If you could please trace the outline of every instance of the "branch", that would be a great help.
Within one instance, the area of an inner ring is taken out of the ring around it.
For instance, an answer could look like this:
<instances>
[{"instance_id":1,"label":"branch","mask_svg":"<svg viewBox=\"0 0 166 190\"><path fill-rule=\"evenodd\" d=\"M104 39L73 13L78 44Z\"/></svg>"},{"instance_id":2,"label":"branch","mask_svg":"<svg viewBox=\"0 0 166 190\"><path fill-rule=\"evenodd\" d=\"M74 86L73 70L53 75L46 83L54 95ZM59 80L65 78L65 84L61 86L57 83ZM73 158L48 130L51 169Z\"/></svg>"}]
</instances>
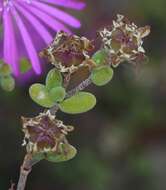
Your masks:
<instances>
[{"instance_id":1,"label":"branch","mask_svg":"<svg viewBox=\"0 0 166 190\"><path fill-rule=\"evenodd\" d=\"M68 98L72 96L78 92L84 89L90 85L91 84L91 80L90 75L87 79L82 82L76 87L68 92L66 96L66 98Z\"/></svg>"},{"instance_id":2,"label":"branch","mask_svg":"<svg viewBox=\"0 0 166 190\"><path fill-rule=\"evenodd\" d=\"M40 161L34 160L33 161L32 156L31 154L27 154L24 159L23 163L20 170L20 175L17 187L17 190L24 190L25 188L26 183L27 179L28 176L32 169L32 166L39 162Z\"/></svg>"},{"instance_id":3,"label":"branch","mask_svg":"<svg viewBox=\"0 0 166 190\"><path fill-rule=\"evenodd\" d=\"M15 190L14 186L15 188L15 182L14 184L11 180L11 185L9 189L7 190Z\"/></svg>"},{"instance_id":4,"label":"branch","mask_svg":"<svg viewBox=\"0 0 166 190\"><path fill-rule=\"evenodd\" d=\"M20 175L17 187L17 190L24 190L25 188L26 183L27 179L28 176L32 169L32 166L36 164L36 163L40 161L34 160L33 161L32 156L31 154L27 154L24 159L23 163L20 170ZM71 90L67 93L66 98L68 98L72 96L78 92L84 89L90 85L91 84L91 80L89 76L87 79L82 82L76 87ZM52 115L55 115L56 113L59 109L59 107L57 103L55 106L54 106L49 110ZM67 88L70 78L70 76L68 75L67 74L66 79L65 85Z\"/></svg>"}]
</instances>

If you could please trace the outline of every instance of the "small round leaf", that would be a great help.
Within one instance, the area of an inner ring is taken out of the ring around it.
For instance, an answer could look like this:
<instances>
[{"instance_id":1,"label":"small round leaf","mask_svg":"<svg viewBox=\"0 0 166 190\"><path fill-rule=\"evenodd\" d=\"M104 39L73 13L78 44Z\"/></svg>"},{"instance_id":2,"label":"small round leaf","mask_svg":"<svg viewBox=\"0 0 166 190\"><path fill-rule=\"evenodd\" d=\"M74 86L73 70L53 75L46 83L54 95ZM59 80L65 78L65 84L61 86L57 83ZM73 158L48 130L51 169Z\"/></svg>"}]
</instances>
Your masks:
<instances>
[{"instance_id":1,"label":"small round leaf","mask_svg":"<svg viewBox=\"0 0 166 190\"><path fill-rule=\"evenodd\" d=\"M49 92L50 97L53 102L60 102L64 100L66 93L65 89L64 88L59 86L59 87L52 88Z\"/></svg>"},{"instance_id":2,"label":"small round leaf","mask_svg":"<svg viewBox=\"0 0 166 190\"><path fill-rule=\"evenodd\" d=\"M96 103L96 99L94 95L90 93L86 92L78 92L77 94L65 100L61 103L60 102L59 106L61 110L62 111L66 113L73 114L77 114L86 112L90 110L94 107Z\"/></svg>"},{"instance_id":3,"label":"small round leaf","mask_svg":"<svg viewBox=\"0 0 166 190\"><path fill-rule=\"evenodd\" d=\"M54 162L55 163L67 161L71 159L76 155L77 151L72 145L68 144L60 144L59 149L60 149L59 152L50 152L46 153L45 159L51 162Z\"/></svg>"},{"instance_id":4,"label":"small round leaf","mask_svg":"<svg viewBox=\"0 0 166 190\"><path fill-rule=\"evenodd\" d=\"M25 58L22 58L20 61L20 71L21 73L25 73L29 71L32 67L32 66L29 60Z\"/></svg>"},{"instance_id":5,"label":"small round leaf","mask_svg":"<svg viewBox=\"0 0 166 190\"><path fill-rule=\"evenodd\" d=\"M10 75L12 71L11 70L10 66L7 64L1 64L0 67L0 76L6 76Z\"/></svg>"},{"instance_id":6,"label":"small round leaf","mask_svg":"<svg viewBox=\"0 0 166 190\"><path fill-rule=\"evenodd\" d=\"M101 66L99 67L94 69L91 74L91 79L94 84L98 86L102 86L106 84L112 79L113 75L113 69L109 66Z\"/></svg>"},{"instance_id":7,"label":"small round leaf","mask_svg":"<svg viewBox=\"0 0 166 190\"><path fill-rule=\"evenodd\" d=\"M98 51L92 56L92 60L96 63L97 66L104 65L106 62L108 56L105 50L103 49Z\"/></svg>"},{"instance_id":8,"label":"small round leaf","mask_svg":"<svg viewBox=\"0 0 166 190\"><path fill-rule=\"evenodd\" d=\"M61 74L58 70L54 69L52 69L52 71L51 69L47 75L46 80L46 86L48 90L49 90L55 87L60 86L62 85L63 79Z\"/></svg>"},{"instance_id":9,"label":"small round leaf","mask_svg":"<svg viewBox=\"0 0 166 190\"><path fill-rule=\"evenodd\" d=\"M0 80L0 84L3 90L8 91L12 91L14 89L15 85L15 81L13 77L9 75L9 76L2 77Z\"/></svg>"},{"instance_id":10,"label":"small round leaf","mask_svg":"<svg viewBox=\"0 0 166 190\"><path fill-rule=\"evenodd\" d=\"M44 107L49 108L53 106L54 104L54 102L50 99L48 91L44 85L37 83L35 84L34 84L30 87L29 92L30 96L34 102L35 101L38 104Z\"/></svg>"}]
</instances>

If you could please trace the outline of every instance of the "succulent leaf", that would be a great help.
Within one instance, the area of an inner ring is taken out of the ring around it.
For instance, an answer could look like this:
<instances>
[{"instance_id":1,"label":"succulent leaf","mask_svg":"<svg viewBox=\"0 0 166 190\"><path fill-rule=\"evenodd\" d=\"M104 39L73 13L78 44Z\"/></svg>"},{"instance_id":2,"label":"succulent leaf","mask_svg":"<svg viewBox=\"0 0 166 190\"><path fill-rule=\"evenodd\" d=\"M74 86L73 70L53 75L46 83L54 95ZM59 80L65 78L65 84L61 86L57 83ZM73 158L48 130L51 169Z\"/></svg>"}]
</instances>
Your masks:
<instances>
[{"instance_id":1,"label":"succulent leaf","mask_svg":"<svg viewBox=\"0 0 166 190\"><path fill-rule=\"evenodd\" d=\"M8 91L9 91L9 92L13 90L15 86L15 81L13 77L9 75L10 76L1 77L0 80L0 84L3 90Z\"/></svg>"},{"instance_id":2,"label":"succulent leaf","mask_svg":"<svg viewBox=\"0 0 166 190\"><path fill-rule=\"evenodd\" d=\"M68 144L65 144L61 143L59 149L61 150L57 153L58 152L50 152L46 153L46 155L45 159L51 162L55 162L55 163L67 161L71 159L76 155L77 151L72 145Z\"/></svg>"},{"instance_id":3,"label":"succulent leaf","mask_svg":"<svg viewBox=\"0 0 166 190\"><path fill-rule=\"evenodd\" d=\"M7 64L3 63L1 64L0 65L0 76L4 76L2 77L10 75L12 71L11 70L10 66Z\"/></svg>"},{"instance_id":4,"label":"succulent leaf","mask_svg":"<svg viewBox=\"0 0 166 190\"><path fill-rule=\"evenodd\" d=\"M98 86L102 86L108 83L113 77L113 69L109 66L101 66L99 67L94 69L91 74L91 79L94 84Z\"/></svg>"},{"instance_id":5,"label":"succulent leaf","mask_svg":"<svg viewBox=\"0 0 166 190\"><path fill-rule=\"evenodd\" d=\"M61 74L58 70L54 69L53 69L49 71L46 78L46 86L48 90L49 90L55 87L62 86L63 79Z\"/></svg>"},{"instance_id":6,"label":"succulent leaf","mask_svg":"<svg viewBox=\"0 0 166 190\"><path fill-rule=\"evenodd\" d=\"M92 59L96 64L98 66L106 64L106 61L108 56L106 50L102 49L98 51L92 56Z\"/></svg>"},{"instance_id":7,"label":"succulent leaf","mask_svg":"<svg viewBox=\"0 0 166 190\"><path fill-rule=\"evenodd\" d=\"M53 102L60 102L64 100L66 93L65 89L63 87L59 86L59 87L52 88L49 92L50 98Z\"/></svg>"},{"instance_id":8,"label":"succulent leaf","mask_svg":"<svg viewBox=\"0 0 166 190\"><path fill-rule=\"evenodd\" d=\"M59 106L61 110L62 111L66 113L73 114L77 114L86 112L90 110L94 107L96 103L96 99L94 95L90 93L86 92L78 92L78 93L71 97L65 100L59 104Z\"/></svg>"},{"instance_id":9,"label":"succulent leaf","mask_svg":"<svg viewBox=\"0 0 166 190\"><path fill-rule=\"evenodd\" d=\"M52 107L54 105L54 101L51 100L49 94L49 93L45 86L39 83L35 83L37 84L33 84L30 88L29 91L30 97L31 97L33 101L42 106L48 108Z\"/></svg>"},{"instance_id":10,"label":"succulent leaf","mask_svg":"<svg viewBox=\"0 0 166 190\"><path fill-rule=\"evenodd\" d=\"M30 61L25 58L22 58L20 61L20 71L21 73L25 73L29 71L32 67L31 63L30 62Z\"/></svg>"}]
</instances>

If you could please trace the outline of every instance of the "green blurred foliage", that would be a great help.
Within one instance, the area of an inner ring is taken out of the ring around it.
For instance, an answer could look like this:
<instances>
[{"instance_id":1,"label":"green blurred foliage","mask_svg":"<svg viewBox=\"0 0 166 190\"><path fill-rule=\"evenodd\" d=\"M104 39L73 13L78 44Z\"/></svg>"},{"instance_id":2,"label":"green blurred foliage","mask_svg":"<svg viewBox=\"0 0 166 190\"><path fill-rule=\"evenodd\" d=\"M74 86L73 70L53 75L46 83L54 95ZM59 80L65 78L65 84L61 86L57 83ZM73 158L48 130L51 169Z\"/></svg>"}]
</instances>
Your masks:
<instances>
[{"instance_id":1,"label":"green blurred foliage","mask_svg":"<svg viewBox=\"0 0 166 190\"><path fill-rule=\"evenodd\" d=\"M52 169L55 173L62 181L66 180L66 185L72 184L78 186L78 187L83 185L84 189L88 188L96 190L101 190L108 186L109 185L109 181L111 178L111 171L107 167L105 164L95 153L88 150L80 150L78 157L73 161L69 164L64 165L60 165ZM65 170L66 172L67 170L66 175L65 177L64 174Z\"/></svg>"},{"instance_id":2,"label":"green blurred foliage","mask_svg":"<svg viewBox=\"0 0 166 190\"><path fill-rule=\"evenodd\" d=\"M25 73L29 71L32 67L31 63L30 62L30 61L25 58L22 58L20 61L20 71L21 73Z\"/></svg>"}]
</instances>

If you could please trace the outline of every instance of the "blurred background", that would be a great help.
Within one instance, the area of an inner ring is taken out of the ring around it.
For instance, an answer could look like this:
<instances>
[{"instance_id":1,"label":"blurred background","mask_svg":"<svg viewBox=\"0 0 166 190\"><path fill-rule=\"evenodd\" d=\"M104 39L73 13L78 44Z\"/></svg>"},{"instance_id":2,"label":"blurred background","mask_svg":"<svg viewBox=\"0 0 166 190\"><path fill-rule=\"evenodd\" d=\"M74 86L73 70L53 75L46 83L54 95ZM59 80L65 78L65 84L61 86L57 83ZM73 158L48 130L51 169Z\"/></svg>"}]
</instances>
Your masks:
<instances>
[{"instance_id":1,"label":"blurred background","mask_svg":"<svg viewBox=\"0 0 166 190\"><path fill-rule=\"evenodd\" d=\"M71 12L82 21L82 28L74 33L87 36L93 38L96 30L111 23L112 19L115 18L117 13L124 14L140 26L151 25L152 30L151 34L145 41L145 47L149 60L148 64L143 65L137 72L131 65L123 64L116 69L114 77L111 83L103 87L98 88L94 86L89 87L89 90L95 93L98 100L97 106L91 111L85 114L74 116L63 114L57 115L67 123L75 126L75 131L69 136L69 140L78 150L77 156L72 160L64 163L54 164L44 161L35 166L31 174L28 179L27 189L32 190L77 190L166 190L166 51L166 21L165 14L166 0L87 0L87 6L85 10L79 13ZM28 80L23 84L17 83L16 89L10 93L5 92L0 89L0 125L1 129L0 136L0 190L5 190L9 188L11 179L16 183L19 175L19 168L24 156L25 151L21 146L23 135L21 129L20 116L35 116L41 109L28 97L28 91L29 85L35 81L42 82L45 76L41 76L34 79Z\"/></svg>"}]
</instances>

